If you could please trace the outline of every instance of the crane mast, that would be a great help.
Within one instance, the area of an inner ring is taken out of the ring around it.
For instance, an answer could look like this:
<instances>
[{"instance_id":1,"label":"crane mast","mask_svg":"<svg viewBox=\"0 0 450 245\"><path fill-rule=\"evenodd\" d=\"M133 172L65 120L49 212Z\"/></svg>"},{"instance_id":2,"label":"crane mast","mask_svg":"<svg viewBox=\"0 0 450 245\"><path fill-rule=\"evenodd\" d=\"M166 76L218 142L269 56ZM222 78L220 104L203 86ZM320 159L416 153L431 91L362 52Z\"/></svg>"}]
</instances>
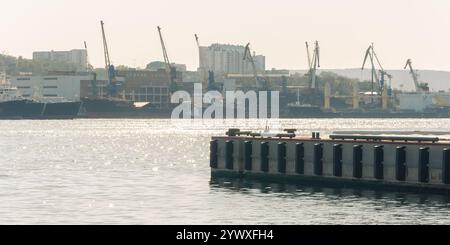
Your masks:
<instances>
[{"instance_id":1,"label":"crane mast","mask_svg":"<svg viewBox=\"0 0 450 245\"><path fill-rule=\"evenodd\" d=\"M387 76L390 82L392 78L392 75L385 71L376 53L373 51L373 56L374 56L377 63L380 68L379 73L380 71L381 79L379 80L380 86L380 91L383 91L385 86L385 81L386 81L385 77ZM373 49L373 45L372 48Z\"/></svg>"}]
</instances>

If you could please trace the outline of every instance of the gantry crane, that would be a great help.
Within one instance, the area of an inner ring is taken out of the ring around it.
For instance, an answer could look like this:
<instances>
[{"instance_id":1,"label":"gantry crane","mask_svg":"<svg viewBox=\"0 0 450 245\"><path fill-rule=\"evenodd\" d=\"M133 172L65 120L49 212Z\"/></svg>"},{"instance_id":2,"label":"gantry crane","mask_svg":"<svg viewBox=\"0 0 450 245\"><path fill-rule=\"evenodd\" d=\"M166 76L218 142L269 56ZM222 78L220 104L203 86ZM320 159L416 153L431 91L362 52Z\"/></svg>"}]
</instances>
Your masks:
<instances>
[{"instance_id":1,"label":"gantry crane","mask_svg":"<svg viewBox=\"0 0 450 245\"><path fill-rule=\"evenodd\" d=\"M316 87L316 76L317 68L320 68L320 64L319 47L318 41L315 41L315 46L313 50L313 54L312 59L310 54L308 42L305 42L306 46L308 62L309 70L307 75L309 76L309 88L311 89L315 89Z\"/></svg>"},{"instance_id":2,"label":"gantry crane","mask_svg":"<svg viewBox=\"0 0 450 245\"><path fill-rule=\"evenodd\" d=\"M167 73L169 80L170 87L172 92L176 91L176 68L172 66L169 59L165 45L161 31L161 27L157 25L157 29L159 34L162 50Z\"/></svg>"},{"instance_id":3,"label":"gantry crane","mask_svg":"<svg viewBox=\"0 0 450 245\"><path fill-rule=\"evenodd\" d=\"M406 69L408 66L410 70L410 73L412 76L414 83L416 92L428 92L429 90L429 88L428 83L421 83L418 78L419 76L417 72L417 71L414 70L412 66L412 62L411 59L407 59L404 69Z\"/></svg>"},{"instance_id":4,"label":"gantry crane","mask_svg":"<svg viewBox=\"0 0 450 245\"><path fill-rule=\"evenodd\" d=\"M105 64L105 68L107 71L108 82L107 87L107 92L109 97L113 97L116 96L121 85L121 84L117 82L115 69L111 62L106 36L105 34L104 23L105 22L101 21L102 36L103 40L104 54Z\"/></svg>"}]
</instances>

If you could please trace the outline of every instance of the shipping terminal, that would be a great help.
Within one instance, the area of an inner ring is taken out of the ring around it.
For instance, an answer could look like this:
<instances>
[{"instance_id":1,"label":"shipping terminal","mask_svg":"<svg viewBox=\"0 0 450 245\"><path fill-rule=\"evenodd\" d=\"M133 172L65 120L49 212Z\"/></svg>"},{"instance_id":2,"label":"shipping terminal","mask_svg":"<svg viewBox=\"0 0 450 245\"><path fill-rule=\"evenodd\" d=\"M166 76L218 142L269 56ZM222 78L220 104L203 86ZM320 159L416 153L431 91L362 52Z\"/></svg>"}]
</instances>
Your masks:
<instances>
[{"instance_id":1,"label":"shipping terminal","mask_svg":"<svg viewBox=\"0 0 450 245\"><path fill-rule=\"evenodd\" d=\"M149 63L146 68L133 68L122 66L114 66L111 61L104 21L100 21L105 67L94 69L89 63L87 42L84 43L84 49L76 49L68 51L52 51L34 52L32 60L1 55L0 67L4 74L2 80L9 84L1 93L14 90L20 98L17 103L2 101L0 105L0 118L16 117L35 118L170 118L172 110L180 103L171 103L171 96L177 91L185 91L194 94L194 84L202 84L203 93L214 90L224 95L228 91L279 91L279 117L284 118L450 118L450 95L448 83L440 81L440 86L433 86L434 81L424 82L420 79L420 72L414 69L412 59L406 59L406 63L401 70L385 70L372 42L363 54L361 67L352 71L362 75L358 78L354 75L344 75L338 71L321 70L320 47L319 42L305 43L308 68L303 71L279 70L275 69L269 70L265 69L266 58L252 51L250 45L212 44L208 46L201 46L198 34L194 34L199 56L199 68L195 71L187 71L185 65L173 63L169 58L161 27L155 28L159 37L164 61ZM14 116L9 110L27 110L28 106L36 106L38 112ZM49 69L29 69L40 66L30 64L46 64ZM37 105L30 102L32 98L40 97L41 104ZM203 110L207 108L208 104L203 104Z\"/></svg>"}]
</instances>

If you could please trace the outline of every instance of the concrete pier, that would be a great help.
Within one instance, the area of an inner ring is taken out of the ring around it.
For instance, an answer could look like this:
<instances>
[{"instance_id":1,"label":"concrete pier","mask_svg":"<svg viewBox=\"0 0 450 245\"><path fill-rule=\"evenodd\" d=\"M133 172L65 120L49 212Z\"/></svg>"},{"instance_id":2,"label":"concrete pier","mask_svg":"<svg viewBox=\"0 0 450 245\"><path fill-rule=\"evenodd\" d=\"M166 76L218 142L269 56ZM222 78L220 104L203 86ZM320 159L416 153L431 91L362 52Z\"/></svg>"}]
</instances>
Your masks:
<instances>
[{"instance_id":1,"label":"concrete pier","mask_svg":"<svg viewBox=\"0 0 450 245\"><path fill-rule=\"evenodd\" d=\"M328 182L332 184L358 185L383 187L406 188L421 191L437 191L450 193L450 142L440 142L438 138L432 137L393 136L391 137L375 136L358 137L352 138L351 134L346 137L320 139L315 133L312 137L293 137L292 135L280 134L280 137L263 137L252 133L239 134L237 129L227 136L221 136L213 137L211 141L210 166L213 175L232 175L243 177L285 180L303 182Z\"/></svg>"}]
</instances>

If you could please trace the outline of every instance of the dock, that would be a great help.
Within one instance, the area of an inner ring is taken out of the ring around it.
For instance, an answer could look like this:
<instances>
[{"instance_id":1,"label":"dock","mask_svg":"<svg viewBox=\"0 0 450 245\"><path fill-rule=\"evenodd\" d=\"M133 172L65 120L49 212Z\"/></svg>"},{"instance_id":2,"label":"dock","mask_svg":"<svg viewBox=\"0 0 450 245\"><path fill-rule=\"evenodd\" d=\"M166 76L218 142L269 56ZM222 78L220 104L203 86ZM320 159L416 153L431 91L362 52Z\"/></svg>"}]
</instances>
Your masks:
<instances>
[{"instance_id":1,"label":"dock","mask_svg":"<svg viewBox=\"0 0 450 245\"><path fill-rule=\"evenodd\" d=\"M241 178L253 178L301 183L326 183L330 185L362 186L368 188L399 189L406 189L419 192L439 192L450 193L450 141L442 140L435 136L391 135L332 134L322 139L319 132L313 132L311 137L295 136L295 129L286 129L283 133L267 134L231 129L223 136L213 136L210 143L210 159L211 175L216 176L235 176Z\"/></svg>"}]
</instances>

